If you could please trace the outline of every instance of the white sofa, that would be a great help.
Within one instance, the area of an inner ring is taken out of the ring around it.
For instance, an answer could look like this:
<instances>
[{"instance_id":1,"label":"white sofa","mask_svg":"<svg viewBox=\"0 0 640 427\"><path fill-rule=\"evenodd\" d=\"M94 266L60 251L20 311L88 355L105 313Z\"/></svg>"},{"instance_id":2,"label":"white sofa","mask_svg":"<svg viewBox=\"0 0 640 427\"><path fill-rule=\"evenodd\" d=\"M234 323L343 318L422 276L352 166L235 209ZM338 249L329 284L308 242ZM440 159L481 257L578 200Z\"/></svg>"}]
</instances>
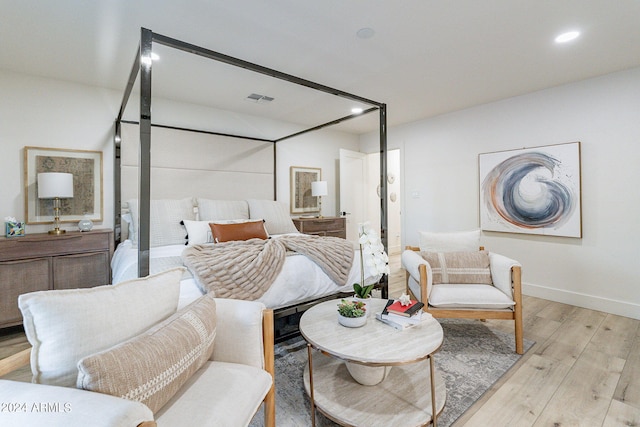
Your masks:
<instances>
[{"instance_id":1,"label":"white sofa","mask_svg":"<svg viewBox=\"0 0 640 427\"><path fill-rule=\"evenodd\" d=\"M273 312L258 302L214 298L206 295L187 307L176 311L182 268L115 285L87 289L37 292L19 297L26 333L32 348L0 361L0 376L30 361L34 384L0 379L0 400L7 410L0 411L0 426L136 426L143 427L189 425L230 427L248 425L260 406L264 404L266 426L275 426L274 360L273 345Z\"/></svg>"}]
</instances>

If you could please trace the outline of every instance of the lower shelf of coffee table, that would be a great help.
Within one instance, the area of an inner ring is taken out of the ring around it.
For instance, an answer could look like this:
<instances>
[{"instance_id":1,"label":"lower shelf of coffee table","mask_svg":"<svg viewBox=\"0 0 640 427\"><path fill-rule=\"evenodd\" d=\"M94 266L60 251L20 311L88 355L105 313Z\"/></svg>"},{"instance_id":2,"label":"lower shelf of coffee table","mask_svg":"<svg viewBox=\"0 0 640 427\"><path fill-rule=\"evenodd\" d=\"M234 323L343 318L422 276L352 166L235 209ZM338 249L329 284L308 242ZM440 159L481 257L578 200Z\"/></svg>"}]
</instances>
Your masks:
<instances>
[{"instance_id":1,"label":"lower shelf of coffee table","mask_svg":"<svg viewBox=\"0 0 640 427\"><path fill-rule=\"evenodd\" d=\"M371 427L377 426L384 427L422 426L431 424L432 403L431 398L431 386L428 360L393 367L385 380L376 386L365 386L358 383L351 377L343 361L322 354L314 350L313 361L314 398L317 409L329 418L341 425L366 426ZM436 407L438 415L443 409L446 399L446 387L441 375L435 370ZM308 364L304 374L305 391L310 395Z\"/></svg>"}]
</instances>

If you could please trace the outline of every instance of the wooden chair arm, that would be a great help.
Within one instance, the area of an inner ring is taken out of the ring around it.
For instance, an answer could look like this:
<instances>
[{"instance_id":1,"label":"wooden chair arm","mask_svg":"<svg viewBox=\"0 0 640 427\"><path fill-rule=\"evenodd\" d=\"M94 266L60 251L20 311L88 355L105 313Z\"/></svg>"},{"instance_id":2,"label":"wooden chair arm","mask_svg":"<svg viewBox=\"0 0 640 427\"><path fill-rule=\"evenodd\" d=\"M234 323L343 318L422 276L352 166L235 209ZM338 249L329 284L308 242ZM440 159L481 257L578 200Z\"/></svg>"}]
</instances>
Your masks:
<instances>
[{"instance_id":1,"label":"wooden chair arm","mask_svg":"<svg viewBox=\"0 0 640 427\"><path fill-rule=\"evenodd\" d=\"M420 248L419 247L407 245L405 248L407 250L420 251Z\"/></svg>"},{"instance_id":2,"label":"wooden chair arm","mask_svg":"<svg viewBox=\"0 0 640 427\"><path fill-rule=\"evenodd\" d=\"M17 353L0 360L0 376L3 376L20 368L29 364L30 362L31 347L28 348Z\"/></svg>"}]
</instances>

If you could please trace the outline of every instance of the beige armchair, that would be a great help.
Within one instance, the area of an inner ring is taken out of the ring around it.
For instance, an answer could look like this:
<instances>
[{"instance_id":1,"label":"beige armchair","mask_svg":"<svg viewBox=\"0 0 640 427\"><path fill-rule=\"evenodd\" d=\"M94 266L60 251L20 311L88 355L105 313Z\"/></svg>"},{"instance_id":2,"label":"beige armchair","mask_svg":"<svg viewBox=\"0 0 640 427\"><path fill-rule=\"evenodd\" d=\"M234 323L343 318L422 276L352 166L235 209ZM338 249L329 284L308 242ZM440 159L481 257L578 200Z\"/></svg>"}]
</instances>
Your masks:
<instances>
[{"instance_id":1,"label":"beige armchair","mask_svg":"<svg viewBox=\"0 0 640 427\"><path fill-rule=\"evenodd\" d=\"M0 401L12 410L0 412L0 426L104 426L143 427L188 425L209 426L247 426L260 407L265 407L264 426L275 427L273 312L258 302L216 298L206 295L177 311L179 284L182 268L141 279L90 289L38 292L21 296L19 302L23 314L25 331L32 347L0 361L0 377L30 362L34 384L0 379Z\"/></svg>"},{"instance_id":2,"label":"beige armchair","mask_svg":"<svg viewBox=\"0 0 640 427\"><path fill-rule=\"evenodd\" d=\"M521 265L516 261L495 253L485 251L479 245L480 231L476 230L471 232L449 233L434 233L420 232L420 247L407 246L402 255L402 264L406 272L406 291L414 299L422 301L425 306L424 310L439 318L496 319L514 320L515 347L517 354L523 354L522 298L521 289Z\"/></svg>"}]
</instances>

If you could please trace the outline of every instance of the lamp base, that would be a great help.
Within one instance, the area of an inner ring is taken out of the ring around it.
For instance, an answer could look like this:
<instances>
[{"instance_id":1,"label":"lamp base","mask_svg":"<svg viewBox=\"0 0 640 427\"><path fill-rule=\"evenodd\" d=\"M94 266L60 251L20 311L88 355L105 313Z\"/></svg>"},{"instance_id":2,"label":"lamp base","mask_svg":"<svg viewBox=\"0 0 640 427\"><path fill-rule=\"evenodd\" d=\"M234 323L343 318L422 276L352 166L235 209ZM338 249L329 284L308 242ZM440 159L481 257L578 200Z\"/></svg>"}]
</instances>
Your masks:
<instances>
[{"instance_id":1,"label":"lamp base","mask_svg":"<svg viewBox=\"0 0 640 427\"><path fill-rule=\"evenodd\" d=\"M49 229L48 234L55 235L59 235L67 233L65 232L67 231L62 229L56 228L51 230L50 231Z\"/></svg>"}]
</instances>

